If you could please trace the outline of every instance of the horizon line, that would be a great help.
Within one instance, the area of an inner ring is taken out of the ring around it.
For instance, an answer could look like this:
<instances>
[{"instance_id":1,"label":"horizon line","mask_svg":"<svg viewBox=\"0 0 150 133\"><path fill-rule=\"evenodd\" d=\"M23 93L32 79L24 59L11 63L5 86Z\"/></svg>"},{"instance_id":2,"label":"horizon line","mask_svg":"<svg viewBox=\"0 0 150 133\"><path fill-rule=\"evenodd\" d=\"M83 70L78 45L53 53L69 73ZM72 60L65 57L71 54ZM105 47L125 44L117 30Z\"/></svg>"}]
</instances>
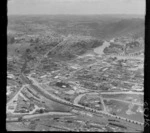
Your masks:
<instances>
[{"instance_id":1,"label":"horizon line","mask_svg":"<svg viewBox=\"0 0 150 133\"><path fill-rule=\"evenodd\" d=\"M147 14L133 14L119 13L108 13L98 14L94 13L96 14L7 14L8 16L17 15L15 16L27 15L31 16L30 15L32 16L33 15L76 15L80 16L85 15L135 15L144 16Z\"/></svg>"}]
</instances>

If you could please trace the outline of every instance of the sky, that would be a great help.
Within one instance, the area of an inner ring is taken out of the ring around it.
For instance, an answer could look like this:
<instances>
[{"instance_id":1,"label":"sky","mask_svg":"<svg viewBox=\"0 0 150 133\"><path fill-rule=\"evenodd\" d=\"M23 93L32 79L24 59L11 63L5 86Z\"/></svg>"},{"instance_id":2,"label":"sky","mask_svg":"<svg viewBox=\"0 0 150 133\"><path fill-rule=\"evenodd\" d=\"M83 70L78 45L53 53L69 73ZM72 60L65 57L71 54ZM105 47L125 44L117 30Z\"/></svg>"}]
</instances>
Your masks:
<instances>
[{"instance_id":1,"label":"sky","mask_svg":"<svg viewBox=\"0 0 150 133\"><path fill-rule=\"evenodd\" d=\"M80 14L78 15L87 14L131 14L145 14L145 6L146 0L8 0L8 6L7 4L8 10L8 15L15 15L13 14L20 15L25 15L30 14L28 15L41 14Z\"/></svg>"}]
</instances>

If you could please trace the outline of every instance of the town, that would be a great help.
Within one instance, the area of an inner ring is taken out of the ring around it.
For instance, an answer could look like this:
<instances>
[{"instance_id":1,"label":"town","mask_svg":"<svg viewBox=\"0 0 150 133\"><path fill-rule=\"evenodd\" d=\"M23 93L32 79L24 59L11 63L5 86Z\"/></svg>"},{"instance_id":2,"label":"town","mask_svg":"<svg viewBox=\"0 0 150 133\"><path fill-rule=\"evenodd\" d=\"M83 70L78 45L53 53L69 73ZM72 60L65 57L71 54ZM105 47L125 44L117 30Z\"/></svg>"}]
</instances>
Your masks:
<instances>
[{"instance_id":1,"label":"town","mask_svg":"<svg viewBox=\"0 0 150 133\"><path fill-rule=\"evenodd\" d=\"M54 124L50 124L51 129L60 130L77 131L88 131L90 127L90 131L114 131L143 130L144 121L143 112L143 66L144 62L143 51L143 41L139 40L135 40L140 44L132 46L138 48L137 54L135 51L128 53L124 52L125 48L122 51L123 54L114 54L112 47L108 53L106 49L113 46L117 52L117 50L119 45L121 47L125 47L119 44L118 43L120 41L128 44L130 40L119 38L114 46L115 40L109 40L110 46L101 47L94 49L94 51L79 57L72 61L69 61L65 64L58 64L56 70L51 68L47 70L45 67L58 62L52 62L52 60L45 56L40 67L32 72L27 74L22 74L17 76L8 71L7 102L7 113L8 121L12 121L16 120L19 125L19 123L26 129L31 130L35 129L38 130L42 127L47 127L49 122ZM46 118L49 114L51 119ZM40 119L36 120L39 115ZM42 71L38 70L42 68ZM86 118L87 122L85 123ZM132 56L128 55L132 54Z\"/></svg>"}]
</instances>

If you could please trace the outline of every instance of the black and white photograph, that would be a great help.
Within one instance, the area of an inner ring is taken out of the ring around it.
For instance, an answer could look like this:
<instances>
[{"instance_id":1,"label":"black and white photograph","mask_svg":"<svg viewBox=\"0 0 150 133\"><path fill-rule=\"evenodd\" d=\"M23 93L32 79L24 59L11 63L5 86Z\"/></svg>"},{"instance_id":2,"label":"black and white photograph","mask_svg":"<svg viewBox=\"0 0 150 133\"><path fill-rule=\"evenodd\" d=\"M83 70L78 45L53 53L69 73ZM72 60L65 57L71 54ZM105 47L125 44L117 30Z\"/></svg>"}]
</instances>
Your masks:
<instances>
[{"instance_id":1,"label":"black and white photograph","mask_svg":"<svg viewBox=\"0 0 150 133\"><path fill-rule=\"evenodd\" d=\"M139 133L144 132L145 123L144 114L145 107L144 96L144 82L145 38L145 28L146 0L7 0L7 17L8 21L7 28L7 57L6 112L6 131L47 131L51 132L55 131L64 132L127 132Z\"/></svg>"}]
</instances>

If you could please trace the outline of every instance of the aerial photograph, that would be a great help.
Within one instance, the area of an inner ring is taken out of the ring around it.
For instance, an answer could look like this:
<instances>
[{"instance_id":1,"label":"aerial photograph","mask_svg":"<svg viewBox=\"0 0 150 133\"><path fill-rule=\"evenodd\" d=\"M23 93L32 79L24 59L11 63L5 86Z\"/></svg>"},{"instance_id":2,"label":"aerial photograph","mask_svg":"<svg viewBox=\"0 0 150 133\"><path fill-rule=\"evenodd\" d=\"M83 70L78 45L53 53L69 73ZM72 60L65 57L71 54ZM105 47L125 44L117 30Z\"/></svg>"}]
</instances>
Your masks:
<instances>
[{"instance_id":1,"label":"aerial photograph","mask_svg":"<svg viewBox=\"0 0 150 133\"><path fill-rule=\"evenodd\" d=\"M69 132L71 131L78 132L136 132L140 133L144 131L144 68L145 26L145 0L7 0L7 7L8 8L7 15L8 19L7 30L7 61L6 112L6 131L54 131Z\"/></svg>"}]
</instances>

